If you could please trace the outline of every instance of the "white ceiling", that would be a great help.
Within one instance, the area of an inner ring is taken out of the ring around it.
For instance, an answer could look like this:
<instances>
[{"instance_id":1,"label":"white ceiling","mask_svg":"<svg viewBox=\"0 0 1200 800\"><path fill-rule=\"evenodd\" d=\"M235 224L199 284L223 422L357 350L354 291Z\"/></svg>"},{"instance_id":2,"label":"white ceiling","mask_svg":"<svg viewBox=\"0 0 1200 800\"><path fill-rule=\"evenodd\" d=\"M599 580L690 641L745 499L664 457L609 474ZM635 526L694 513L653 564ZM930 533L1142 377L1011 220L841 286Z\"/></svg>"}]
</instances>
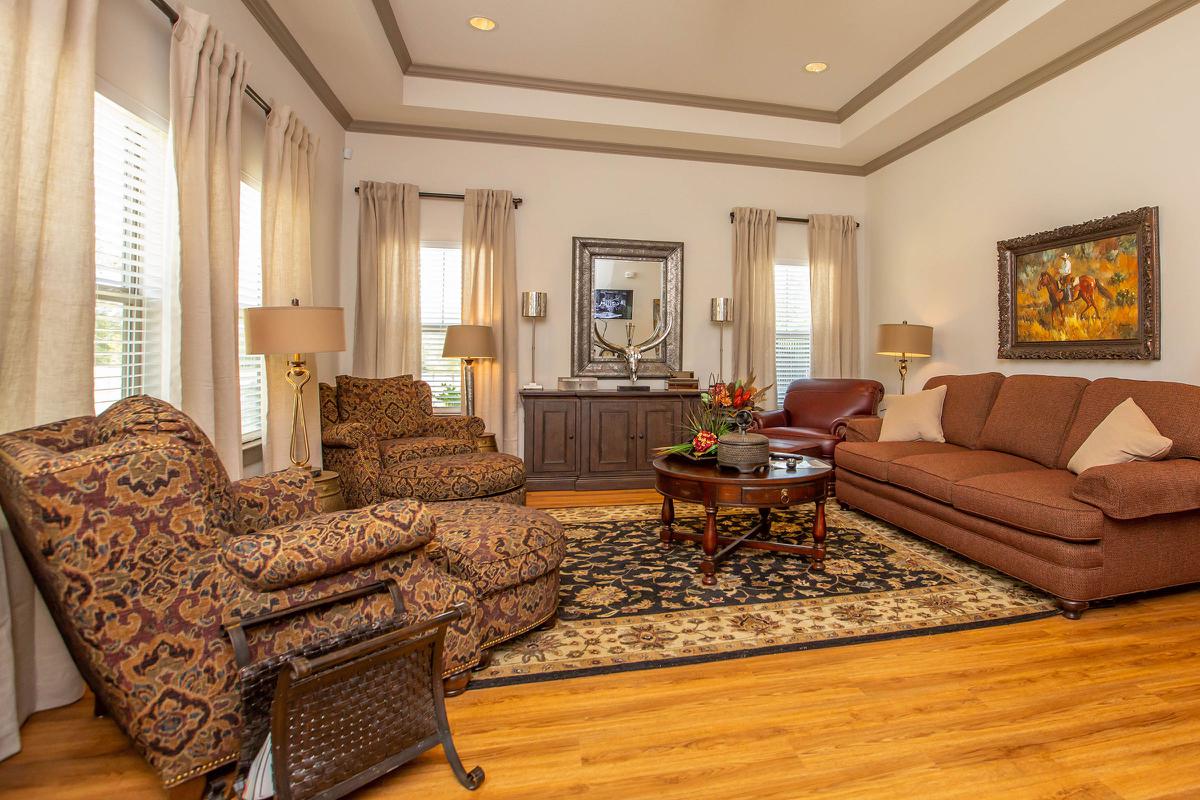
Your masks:
<instances>
[{"instance_id":1,"label":"white ceiling","mask_svg":"<svg viewBox=\"0 0 1200 800\"><path fill-rule=\"evenodd\" d=\"M519 138L528 143L630 152L645 148L674 149L680 157L760 163L768 158L781 167L871 170L969 115L1017 96L1014 86L1029 87L1198 1L1184 0L742 0L389 0L413 65L402 71L373 0L268 0L274 10L353 119L350 129L501 141ZM838 116L838 110L965 12L979 19L914 61L909 71L883 83L866 103ZM491 16L499 26L487 34L470 28L465 20L472 15ZM799 111L738 107L736 101L781 104ZM810 60L828 61L831 69L815 76L802 70ZM676 97L638 99L644 90L712 98ZM542 82L569 81L608 87L600 90Z\"/></svg>"}]
</instances>

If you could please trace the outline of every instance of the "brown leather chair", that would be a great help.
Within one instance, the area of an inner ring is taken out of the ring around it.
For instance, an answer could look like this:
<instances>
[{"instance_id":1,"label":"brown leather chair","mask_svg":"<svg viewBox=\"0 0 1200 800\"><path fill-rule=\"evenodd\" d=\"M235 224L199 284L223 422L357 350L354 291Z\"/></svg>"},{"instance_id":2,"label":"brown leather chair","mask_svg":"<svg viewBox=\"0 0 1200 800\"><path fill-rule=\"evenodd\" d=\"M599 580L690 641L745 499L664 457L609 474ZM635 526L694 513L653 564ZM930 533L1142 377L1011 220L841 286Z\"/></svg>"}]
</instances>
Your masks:
<instances>
[{"instance_id":1,"label":"brown leather chair","mask_svg":"<svg viewBox=\"0 0 1200 800\"><path fill-rule=\"evenodd\" d=\"M792 382L787 389L782 409L756 413L756 430L773 440L773 449L777 443L780 450L798 446L819 446L823 457L833 460L835 447L843 438L848 419L857 416L875 416L884 392L883 384L875 380L822 378L818 379L802 379Z\"/></svg>"}]
</instances>

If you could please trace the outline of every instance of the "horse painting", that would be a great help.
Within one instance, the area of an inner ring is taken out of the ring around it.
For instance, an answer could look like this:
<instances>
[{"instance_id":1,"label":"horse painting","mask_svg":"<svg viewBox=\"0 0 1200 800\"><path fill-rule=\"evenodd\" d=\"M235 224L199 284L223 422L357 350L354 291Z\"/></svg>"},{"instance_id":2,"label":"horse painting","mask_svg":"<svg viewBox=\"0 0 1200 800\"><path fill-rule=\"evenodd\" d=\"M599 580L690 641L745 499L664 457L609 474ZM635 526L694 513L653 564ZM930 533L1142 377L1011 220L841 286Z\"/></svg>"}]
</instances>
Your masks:
<instances>
[{"instance_id":1,"label":"horse painting","mask_svg":"<svg viewBox=\"0 0 1200 800\"><path fill-rule=\"evenodd\" d=\"M1078 315L1082 321L1090 309L1093 313L1095 319L1099 319L1102 313L1096 302L1097 295L1108 301L1114 301L1114 295L1100 282L1090 275L1084 275L1071 282L1062 282L1048 270L1042 272L1037 285L1039 290L1044 288L1047 293L1052 313L1060 318L1069 311L1072 302L1078 301L1084 304Z\"/></svg>"}]
</instances>

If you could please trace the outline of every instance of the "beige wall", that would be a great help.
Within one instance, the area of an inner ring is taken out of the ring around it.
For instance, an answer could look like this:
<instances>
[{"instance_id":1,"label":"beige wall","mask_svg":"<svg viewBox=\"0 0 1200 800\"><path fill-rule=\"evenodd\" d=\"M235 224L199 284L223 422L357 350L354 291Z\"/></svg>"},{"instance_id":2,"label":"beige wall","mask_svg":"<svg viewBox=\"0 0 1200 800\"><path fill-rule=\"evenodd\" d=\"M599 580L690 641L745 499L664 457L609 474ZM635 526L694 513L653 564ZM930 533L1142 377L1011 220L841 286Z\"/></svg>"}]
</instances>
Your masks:
<instances>
[{"instance_id":1,"label":"beige wall","mask_svg":"<svg viewBox=\"0 0 1200 800\"><path fill-rule=\"evenodd\" d=\"M914 362L909 385L918 387L929 377L942 373L995 371L1166 379L1200 383L1200 319L1195 298L1200 296L1200 223L1200 148L1196 147L1200 116L1196 85L1200 67L1200 7L1194 7L867 178L869 226L865 226L872 259L869 324L907 320L935 326L935 358ZM997 360L997 303L996 242L1148 205L1160 207L1163 359L1153 362ZM894 392L899 389L893 361L871 354L864 364Z\"/></svg>"},{"instance_id":2,"label":"beige wall","mask_svg":"<svg viewBox=\"0 0 1200 800\"><path fill-rule=\"evenodd\" d=\"M342 196L341 294L350 333L356 288L357 200L352 188L361 180L408 181L432 191L460 192L466 187L510 189L525 201L517 213L518 289L549 291L548 316L538 324L538 381L552 388L558 376L570 375L572 236L586 236L684 241L683 368L693 370L703 380L718 367L718 329L709 320L709 298L731 294L731 208L738 205L768 207L788 216L820 211L865 216L864 178L748 167L498 145L350 133L346 139L354 157L345 163L345 184ZM426 199L422 204L422 238L427 241L461 241L462 203ZM779 225L777 256L787 259L807 259L806 227L795 224ZM529 325L521 324L520 382L528 381ZM351 359L345 354L340 363L347 368Z\"/></svg>"}]
</instances>

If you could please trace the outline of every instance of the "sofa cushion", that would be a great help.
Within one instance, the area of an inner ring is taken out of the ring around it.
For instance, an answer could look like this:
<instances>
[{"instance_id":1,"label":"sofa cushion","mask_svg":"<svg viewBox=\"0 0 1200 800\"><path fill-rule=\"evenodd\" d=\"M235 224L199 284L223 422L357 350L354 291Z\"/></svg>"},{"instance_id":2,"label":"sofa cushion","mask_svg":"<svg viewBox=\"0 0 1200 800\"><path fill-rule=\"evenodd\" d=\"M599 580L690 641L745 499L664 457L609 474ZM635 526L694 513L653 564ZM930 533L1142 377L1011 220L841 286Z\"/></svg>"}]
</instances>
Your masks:
<instances>
[{"instance_id":1,"label":"sofa cushion","mask_svg":"<svg viewBox=\"0 0 1200 800\"><path fill-rule=\"evenodd\" d=\"M1005 378L976 445L981 449L996 450L1024 457L1048 467L1054 467L1081 395L1089 381L1082 378L1034 375L1019 375Z\"/></svg>"},{"instance_id":2,"label":"sofa cushion","mask_svg":"<svg viewBox=\"0 0 1200 800\"><path fill-rule=\"evenodd\" d=\"M471 453L476 452L473 441L434 436L416 436L380 441L379 446L383 469L408 461L435 456Z\"/></svg>"},{"instance_id":3,"label":"sofa cushion","mask_svg":"<svg viewBox=\"0 0 1200 800\"><path fill-rule=\"evenodd\" d=\"M1088 437L1068 461L1067 467L1072 473L1079 474L1093 467L1124 463L1132 461L1150 461L1165 457L1172 446L1172 440L1162 436L1154 425L1131 398L1120 403Z\"/></svg>"},{"instance_id":4,"label":"sofa cushion","mask_svg":"<svg viewBox=\"0 0 1200 800\"><path fill-rule=\"evenodd\" d=\"M931 378L923 387L928 390L943 385L948 387L941 418L943 432L946 441L970 448L976 447L989 413L1005 377L1001 373L992 372L978 374L942 376Z\"/></svg>"},{"instance_id":5,"label":"sofa cushion","mask_svg":"<svg viewBox=\"0 0 1200 800\"><path fill-rule=\"evenodd\" d=\"M1145 412L1160 434L1174 441L1167 458L1200 458L1200 414L1195 413L1200 406L1200 386L1181 383L1110 378L1104 378L1092 382L1083 393L1074 419L1060 453L1057 466L1064 467L1093 430L1123 401L1131 398Z\"/></svg>"},{"instance_id":6,"label":"sofa cushion","mask_svg":"<svg viewBox=\"0 0 1200 800\"><path fill-rule=\"evenodd\" d=\"M912 442L843 442L837 446L835 456L838 466L859 474L882 481L888 481L890 463L902 457L925 454L962 452L966 449L953 444L934 442L914 441Z\"/></svg>"},{"instance_id":7,"label":"sofa cushion","mask_svg":"<svg viewBox=\"0 0 1200 800\"><path fill-rule=\"evenodd\" d=\"M452 576L469 582L479 597L534 580L558 568L565 553L565 533L562 524L544 512L517 506L475 501L443 504L428 508L435 521L435 539L428 549L432 557L443 560Z\"/></svg>"},{"instance_id":8,"label":"sofa cushion","mask_svg":"<svg viewBox=\"0 0 1200 800\"><path fill-rule=\"evenodd\" d=\"M1034 462L1011 454L982 450L968 450L963 452L941 453L907 456L894 460L888 468L888 481L892 483L945 503L950 503L953 484L963 479L992 474L1044 469Z\"/></svg>"},{"instance_id":9,"label":"sofa cushion","mask_svg":"<svg viewBox=\"0 0 1200 800\"><path fill-rule=\"evenodd\" d=\"M945 438L942 429L941 420L942 410L947 388L941 386L911 395L892 395L885 398L886 408L883 413L883 420L878 441L911 441L920 440L934 442L944 442Z\"/></svg>"},{"instance_id":10,"label":"sofa cushion","mask_svg":"<svg viewBox=\"0 0 1200 800\"><path fill-rule=\"evenodd\" d=\"M1076 477L1066 470L1040 469L985 475L962 480L954 484L951 491L953 506L958 509L1031 532L1072 541L1092 541L1102 538L1104 516L1098 508L1071 497Z\"/></svg>"},{"instance_id":11,"label":"sofa cushion","mask_svg":"<svg viewBox=\"0 0 1200 800\"><path fill-rule=\"evenodd\" d=\"M411 374L379 379L364 378L338 374L336 378L339 420L365 423L379 439L390 439L413 435L419 428L420 422L417 398Z\"/></svg>"}]
</instances>

